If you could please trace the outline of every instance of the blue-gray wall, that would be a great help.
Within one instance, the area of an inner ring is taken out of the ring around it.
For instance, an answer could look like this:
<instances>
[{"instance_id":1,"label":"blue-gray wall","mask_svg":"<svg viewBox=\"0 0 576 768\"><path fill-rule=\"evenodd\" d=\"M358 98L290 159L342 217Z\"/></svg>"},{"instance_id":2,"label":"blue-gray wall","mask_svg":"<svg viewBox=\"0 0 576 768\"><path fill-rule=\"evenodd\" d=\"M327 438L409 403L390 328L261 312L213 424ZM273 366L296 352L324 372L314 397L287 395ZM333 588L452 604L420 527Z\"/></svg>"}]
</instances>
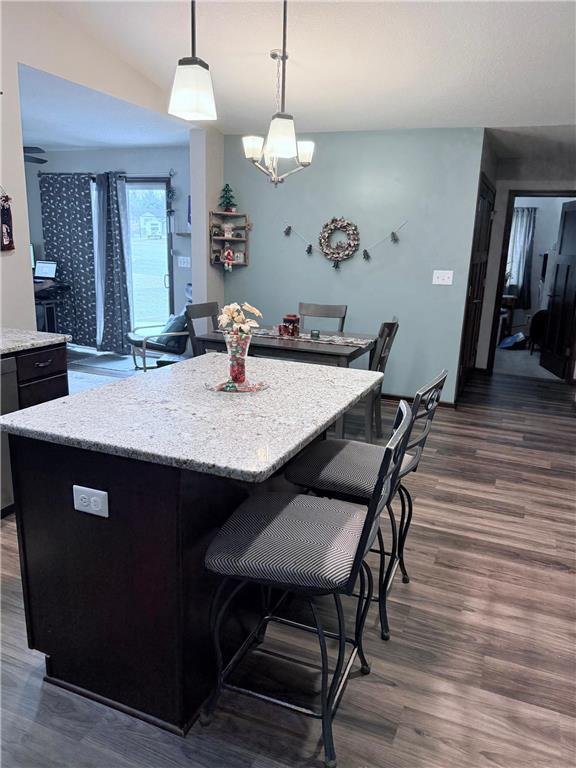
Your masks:
<instances>
[{"instance_id":1,"label":"blue-gray wall","mask_svg":"<svg viewBox=\"0 0 576 768\"><path fill-rule=\"evenodd\" d=\"M314 134L316 149L313 164L276 188L244 159L240 136L226 136L224 176L235 192L239 210L248 213L254 224L250 237L250 266L236 268L225 279L227 301L246 300L262 309L266 324L278 323L284 313L297 311L298 301L348 304L347 330L354 332L376 332L381 321L399 317L400 327L386 373L384 392L408 396L445 366L450 372L443 399L453 401L461 334L483 138L482 129L437 129L427 130ZM358 224L361 240L360 251L337 271L321 254L306 255L304 243L296 236L284 237L283 228L288 223L316 244L322 225L334 216L342 216ZM370 262L363 261L361 251L406 221L398 244L384 243L372 249ZM454 284L449 287L432 285L432 269L454 269Z\"/></svg>"}]
</instances>

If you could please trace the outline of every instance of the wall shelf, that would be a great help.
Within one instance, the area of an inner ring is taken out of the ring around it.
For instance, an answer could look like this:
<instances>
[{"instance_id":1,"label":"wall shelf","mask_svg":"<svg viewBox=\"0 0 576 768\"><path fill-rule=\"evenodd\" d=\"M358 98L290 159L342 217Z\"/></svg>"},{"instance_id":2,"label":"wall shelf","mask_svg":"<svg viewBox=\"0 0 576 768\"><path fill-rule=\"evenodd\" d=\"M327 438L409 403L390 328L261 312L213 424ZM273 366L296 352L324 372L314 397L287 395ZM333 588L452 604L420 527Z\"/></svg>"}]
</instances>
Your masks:
<instances>
[{"instance_id":1,"label":"wall shelf","mask_svg":"<svg viewBox=\"0 0 576 768\"><path fill-rule=\"evenodd\" d=\"M235 256L231 266L247 266L249 262L248 247L249 232L252 226L246 214L235 212L220 211L210 211L209 217L210 263L214 266L223 266L225 262L224 257L225 250L230 249ZM229 230L226 235L225 230Z\"/></svg>"}]
</instances>

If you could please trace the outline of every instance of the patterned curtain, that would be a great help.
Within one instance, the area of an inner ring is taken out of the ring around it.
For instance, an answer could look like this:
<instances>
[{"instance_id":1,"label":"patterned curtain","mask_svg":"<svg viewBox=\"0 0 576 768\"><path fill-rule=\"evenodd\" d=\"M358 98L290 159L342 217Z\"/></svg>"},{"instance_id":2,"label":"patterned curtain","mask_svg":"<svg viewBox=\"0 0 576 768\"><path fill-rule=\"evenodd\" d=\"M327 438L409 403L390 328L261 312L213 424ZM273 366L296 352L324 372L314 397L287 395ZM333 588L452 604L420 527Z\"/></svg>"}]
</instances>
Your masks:
<instances>
[{"instance_id":1,"label":"patterned curtain","mask_svg":"<svg viewBox=\"0 0 576 768\"><path fill-rule=\"evenodd\" d=\"M70 285L72 290L64 294L57 311L59 330L72 336L74 344L96 347L96 305L91 194L90 190L91 178L88 174L74 173L70 174L42 174L39 180L45 256L47 260L58 261L59 280Z\"/></svg>"},{"instance_id":2,"label":"patterned curtain","mask_svg":"<svg viewBox=\"0 0 576 768\"><path fill-rule=\"evenodd\" d=\"M97 189L102 197L99 209L105 208L106 214L105 252L102 265L103 273L104 297L102 338L99 349L109 351L113 351L119 354L128 354L131 350L126 338L132 327L131 319L129 278L131 274L130 266L128 262L130 253L125 180L120 174L111 172L97 176Z\"/></svg>"}]
</instances>

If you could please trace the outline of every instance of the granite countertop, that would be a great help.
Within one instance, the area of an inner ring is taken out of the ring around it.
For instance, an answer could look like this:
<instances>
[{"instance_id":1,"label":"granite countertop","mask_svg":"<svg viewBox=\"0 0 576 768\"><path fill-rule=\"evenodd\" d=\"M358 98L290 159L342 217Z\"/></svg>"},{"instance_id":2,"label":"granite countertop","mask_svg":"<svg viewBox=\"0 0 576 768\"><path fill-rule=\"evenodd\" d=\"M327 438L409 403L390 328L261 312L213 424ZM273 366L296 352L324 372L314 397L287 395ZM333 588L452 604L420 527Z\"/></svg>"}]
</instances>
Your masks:
<instances>
[{"instance_id":1,"label":"granite countertop","mask_svg":"<svg viewBox=\"0 0 576 768\"><path fill-rule=\"evenodd\" d=\"M0 355L4 355L68 342L72 340L71 336L63 334L48 333L29 330L8 328L0 328Z\"/></svg>"},{"instance_id":2,"label":"granite countertop","mask_svg":"<svg viewBox=\"0 0 576 768\"><path fill-rule=\"evenodd\" d=\"M247 374L251 381L265 381L270 388L257 393L230 393L209 391L204 384L215 384L227 379L228 357L220 353L212 353L70 396L35 406L4 416L0 420L0 429L16 435L253 482L264 481L382 380L382 373L261 358L248 358Z\"/></svg>"}]
</instances>

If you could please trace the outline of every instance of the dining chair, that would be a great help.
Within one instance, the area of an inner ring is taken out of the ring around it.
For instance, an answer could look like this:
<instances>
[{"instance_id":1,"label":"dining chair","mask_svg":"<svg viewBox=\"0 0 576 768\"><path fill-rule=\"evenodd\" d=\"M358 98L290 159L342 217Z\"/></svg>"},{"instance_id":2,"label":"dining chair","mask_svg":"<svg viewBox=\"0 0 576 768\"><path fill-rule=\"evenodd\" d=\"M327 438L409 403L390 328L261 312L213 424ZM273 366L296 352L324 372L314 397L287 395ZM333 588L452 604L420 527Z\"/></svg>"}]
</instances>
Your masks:
<instances>
[{"instance_id":1,"label":"dining chair","mask_svg":"<svg viewBox=\"0 0 576 768\"><path fill-rule=\"evenodd\" d=\"M285 477L291 483L319 495L365 505L369 500L385 449L381 446L360 441L336 439L319 440L300 453L286 468ZM390 508L397 492L401 503L401 514L399 527L394 516L390 519L392 531L392 545L387 566L383 548L376 550L380 555L378 599L382 639L389 640L390 632L387 611L387 594L391 586L397 564L401 568L404 584L410 580L404 562L404 549L412 518L413 506L411 496L402 481L410 473L417 470L448 373L444 369L434 380L417 391L412 404L405 456L399 473L397 486L392 489L390 497ZM416 422L419 430L416 436L412 435Z\"/></svg>"},{"instance_id":2,"label":"dining chair","mask_svg":"<svg viewBox=\"0 0 576 768\"><path fill-rule=\"evenodd\" d=\"M207 303L190 304L186 306L186 321L188 333L191 343L192 353L194 357L205 353L205 348L203 343L197 339L194 324L194 320L205 319L209 319L212 330L218 330L218 322L219 306L218 302L205 302Z\"/></svg>"},{"instance_id":3,"label":"dining chair","mask_svg":"<svg viewBox=\"0 0 576 768\"><path fill-rule=\"evenodd\" d=\"M300 302L298 309L299 315L302 320L301 326L303 329L305 317L322 318L331 318L339 320L338 329L339 333L343 331L347 310L347 305L336 305L309 303Z\"/></svg>"},{"instance_id":4,"label":"dining chair","mask_svg":"<svg viewBox=\"0 0 576 768\"><path fill-rule=\"evenodd\" d=\"M408 405L402 400L399 405L392 435L383 450L367 505L359 506L345 501L292 493L256 493L241 504L224 524L208 548L205 558L205 567L222 578L211 603L210 622L216 665L216 685L201 714L201 724L209 724L221 693L225 689L257 698L321 720L326 768L336 768L336 756L332 731L332 721L356 657L360 660L362 674L369 674L370 668L363 649L363 631L372 596L373 577L364 557L377 538L383 542L378 520L385 507L391 517L390 502L403 459L411 417ZM320 645L321 667L320 711L304 707L227 681L250 649L278 658L273 651L268 652L263 644L267 627L272 622L316 634ZM238 651L224 664L220 636L225 616L233 599L248 584L259 585L266 597L259 620ZM314 625L304 624L276 614L279 606L292 597L302 597L308 604ZM320 596L331 596L335 604L338 628L336 632L325 631L316 600ZM347 634L341 595L353 595L357 585L359 589L353 636ZM326 637L337 640L338 651L331 682ZM345 663L346 644L352 645L350 655Z\"/></svg>"},{"instance_id":5,"label":"dining chair","mask_svg":"<svg viewBox=\"0 0 576 768\"><path fill-rule=\"evenodd\" d=\"M371 355L369 367L373 371L379 371L384 375L391 349L399 327L399 322L395 316L392 321L384 322L381 324L376 343ZM382 437L382 406L381 387L373 391L372 398L373 402L370 417L375 423L375 430L377 439ZM367 435L371 430L366 430Z\"/></svg>"}]
</instances>

